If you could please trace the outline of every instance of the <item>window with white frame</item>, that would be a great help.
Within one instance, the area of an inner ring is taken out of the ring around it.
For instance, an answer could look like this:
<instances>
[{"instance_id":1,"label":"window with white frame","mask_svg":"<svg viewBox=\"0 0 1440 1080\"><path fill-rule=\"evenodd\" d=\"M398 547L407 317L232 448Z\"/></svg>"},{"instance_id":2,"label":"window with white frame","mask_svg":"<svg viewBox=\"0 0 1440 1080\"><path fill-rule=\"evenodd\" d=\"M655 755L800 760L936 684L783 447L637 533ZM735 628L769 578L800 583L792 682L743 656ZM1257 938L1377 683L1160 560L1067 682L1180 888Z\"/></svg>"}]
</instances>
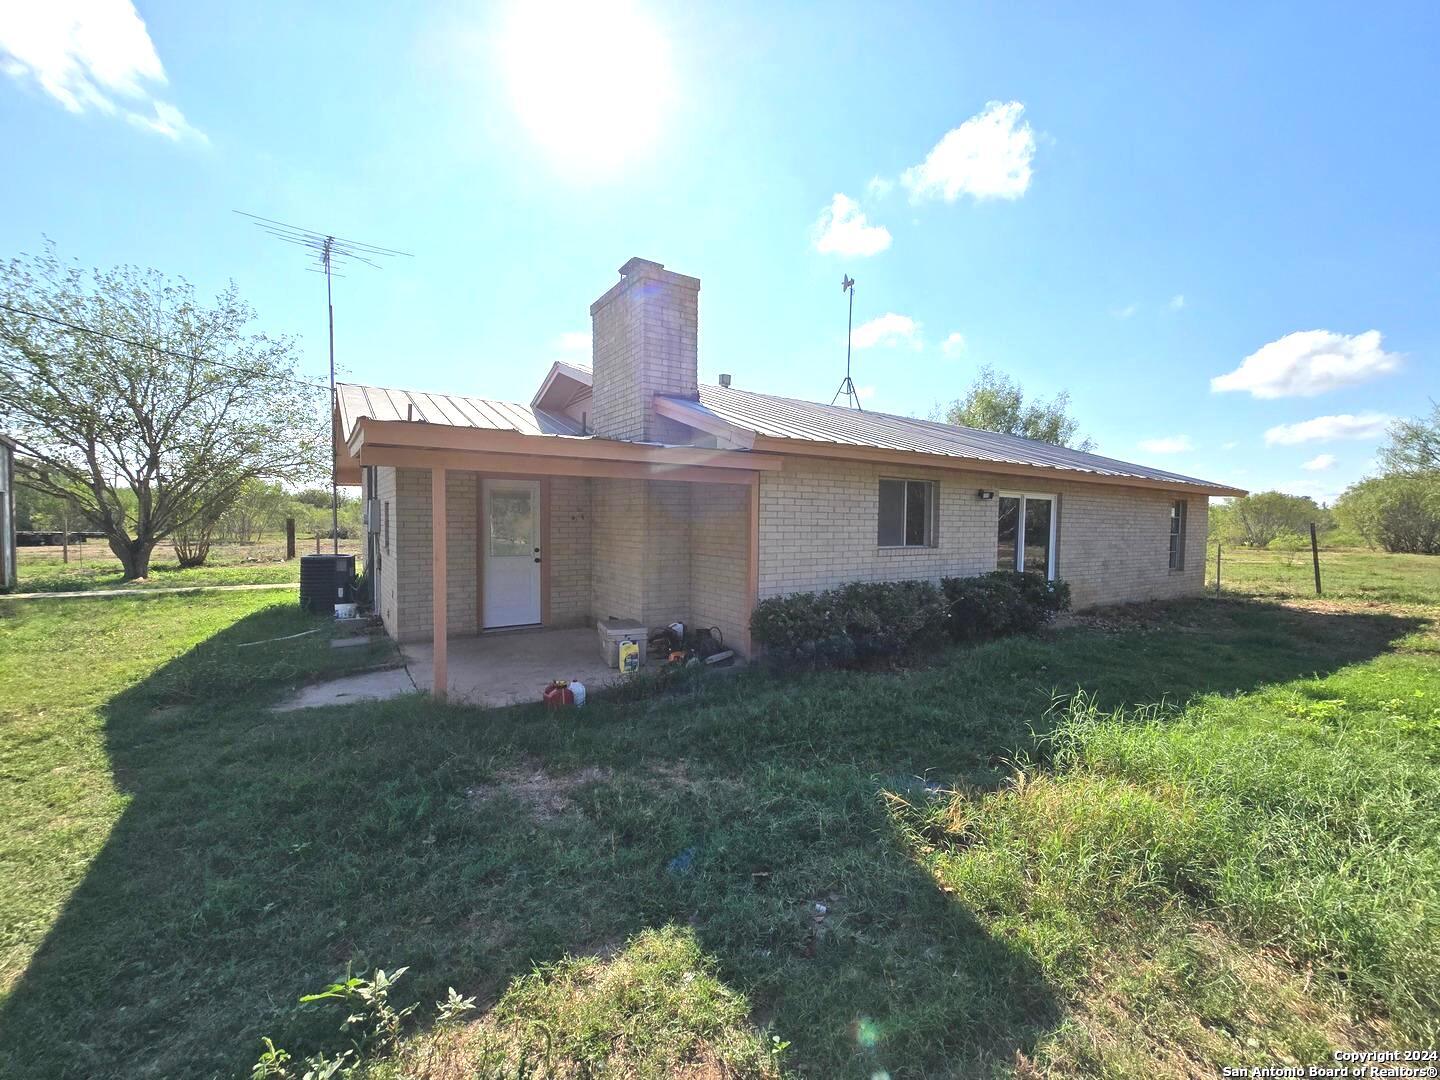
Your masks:
<instances>
[{"instance_id":1,"label":"window with white frame","mask_svg":"<svg viewBox=\"0 0 1440 1080\"><path fill-rule=\"evenodd\" d=\"M1055 542L1057 527L1057 497L1049 494L1008 493L1003 492L998 495L997 569L1036 572L1053 579L1055 575Z\"/></svg>"},{"instance_id":2,"label":"window with white frame","mask_svg":"<svg viewBox=\"0 0 1440 1080\"><path fill-rule=\"evenodd\" d=\"M879 484L878 543L879 547L936 547L936 482L895 478L880 478Z\"/></svg>"},{"instance_id":3,"label":"window with white frame","mask_svg":"<svg viewBox=\"0 0 1440 1080\"><path fill-rule=\"evenodd\" d=\"M1184 565L1187 504L1184 498L1171 502L1169 528L1169 569L1174 570L1184 570Z\"/></svg>"}]
</instances>

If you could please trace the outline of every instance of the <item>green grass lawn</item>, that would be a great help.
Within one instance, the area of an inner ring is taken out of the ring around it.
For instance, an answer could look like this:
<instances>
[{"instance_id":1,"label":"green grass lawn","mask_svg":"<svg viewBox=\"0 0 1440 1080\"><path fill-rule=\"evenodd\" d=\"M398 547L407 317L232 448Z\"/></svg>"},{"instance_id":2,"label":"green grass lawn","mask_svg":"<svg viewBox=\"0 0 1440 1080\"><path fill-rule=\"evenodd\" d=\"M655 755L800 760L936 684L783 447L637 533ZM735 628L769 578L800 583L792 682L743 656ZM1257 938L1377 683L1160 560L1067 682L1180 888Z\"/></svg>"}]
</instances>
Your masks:
<instances>
[{"instance_id":1,"label":"green grass lawn","mask_svg":"<svg viewBox=\"0 0 1440 1080\"><path fill-rule=\"evenodd\" d=\"M69 563L63 561L60 547L21 547L17 549L17 592L55 592L121 588L156 588L225 585L299 583L299 560L284 560L284 541L248 544L215 544L205 566L181 569L168 543L156 547L148 578L138 581L124 582L120 564L103 541L89 540L83 545L71 545ZM357 541L340 541L342 553L360 552L361 544ZM314 553L313 540L299 542L296 554ZM331 550L329 542L322 542L324 553Z\"/></svg>"},{"instance_id":2,"label":"green grass lawn","mask_svg":"<svg viewBox=\"0 0 1440 1080\"><path fill-rule=\"evenodd\" d=\"M235 646L313 625L276 596L247 594L0 603L0 1076L232 1076L247 1073L268 1035L298 1056L343 1048L342 1011L297 1000L347 972L408 966L393 1001L418 1004L398 1048L367 1063L367 1076L1069 1076L1216 1075L1221 1064L1328 1060L1329 1049L1435 1045L1440 1029L1433 958L1440 953L1440 655L1433 612L1205 599L1107 616L1039 637L946 651L909 673L713 677L664 697L562 713L437 707L424 698L279 715L265 706L315 670L373 661L329 650L319 635L240 650ZM449 986L477 1001L469 1017L431 1025Z\"/></svg>"},{"instance_id":3,"label":"green grass lawn","mask_svg":"<svg viewBox=\"0 0 1440 1080\"><path fill-rule=\"evenodd\" d=\"M1403 555L1360 549L1344 550L1320 550L1322 596L1329 599L1369 601L1386 604L1440 606L1440 556ZM1282 552L1225 545L1221 553L1221 592L1239 596L1315 598L1313 562L1310 551ZM1215 580L1215 544L1207 547L1206 581L1212 591Z\"/></svg>"}]
</instances>

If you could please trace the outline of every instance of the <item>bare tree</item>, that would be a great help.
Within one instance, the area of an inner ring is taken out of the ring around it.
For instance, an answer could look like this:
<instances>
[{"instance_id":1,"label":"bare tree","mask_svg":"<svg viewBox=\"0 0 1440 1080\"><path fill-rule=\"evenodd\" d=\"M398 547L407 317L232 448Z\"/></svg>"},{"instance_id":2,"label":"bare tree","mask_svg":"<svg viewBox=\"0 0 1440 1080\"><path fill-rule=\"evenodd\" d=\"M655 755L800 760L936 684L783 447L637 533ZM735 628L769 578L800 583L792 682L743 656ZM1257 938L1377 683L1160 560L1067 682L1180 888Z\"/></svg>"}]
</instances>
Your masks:
<instances>
[{"instance_id":1,"label":"bare tree","mask_svg":"<svg viewBox=\"0 0 1440 1080\"><path fill-rule=\"evenodd\" d=\"M251 478L301 482L323 474L328 417L326 393L297 379L293 341L246 332L255 315L232 282L209 306L200 302L188 282L131 266L85 272L78 265L62 263L48 244L43 254L12 259L0 269L0 424L15 438L22 455L17 480L47 494L68 498L104 532L128 579L145 577L154 545L201 522L214 522Z\"/></svg>"}]
</instances>

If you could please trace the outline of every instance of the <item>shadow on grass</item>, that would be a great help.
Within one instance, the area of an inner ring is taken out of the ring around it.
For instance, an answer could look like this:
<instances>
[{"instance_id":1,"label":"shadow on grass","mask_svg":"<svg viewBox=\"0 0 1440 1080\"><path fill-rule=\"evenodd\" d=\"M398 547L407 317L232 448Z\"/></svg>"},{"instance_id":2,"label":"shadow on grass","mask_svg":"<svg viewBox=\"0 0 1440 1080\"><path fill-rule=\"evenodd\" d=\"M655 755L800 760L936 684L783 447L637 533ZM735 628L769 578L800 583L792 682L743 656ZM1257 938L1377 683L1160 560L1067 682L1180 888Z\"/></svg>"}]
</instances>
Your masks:
<instances>
[{"instance_id":1,"label":"shadow on grass","mask_svg":"<svg viewBox=\"0 0 1440 1080\"><path fill-rule=\"evenodd\" d=\"M335 1017L295 1008L296 998L353 967L411 965L402 993L429 1006L449 985L492 1002L513 978L566 953L608 952L645 926L689 925L724 977L791 1046L790 1061L813 1076L921 1075L941 1068L977 1074L1028 1052L1056 1023L1062 1007L1030 956L994 936L915 864L885 811L880 791L915 775L982 783L1001 775L1012 750L1028 747L1052 694L1085 685L1113 704L1240 690L1330 670L1380 654L1419 620L1202 602L1174 605L1119 633L1076 630L945 653L931 667L903 674L718 679L685 696L557 714L528 707L496 712L434 706L424 698L276 715L265 707L315 654L283 644L236 651L235 644L271 636L280 622L268 611L243 619L113 699L106 708L109 763L130 802L0 1014L0 1066L14 1076L209 1076L245 1072L266 1033L299 1050L334 1040ZM557 784L541 804L517 781L538 773Z\"/></svg>"}]
</instances>

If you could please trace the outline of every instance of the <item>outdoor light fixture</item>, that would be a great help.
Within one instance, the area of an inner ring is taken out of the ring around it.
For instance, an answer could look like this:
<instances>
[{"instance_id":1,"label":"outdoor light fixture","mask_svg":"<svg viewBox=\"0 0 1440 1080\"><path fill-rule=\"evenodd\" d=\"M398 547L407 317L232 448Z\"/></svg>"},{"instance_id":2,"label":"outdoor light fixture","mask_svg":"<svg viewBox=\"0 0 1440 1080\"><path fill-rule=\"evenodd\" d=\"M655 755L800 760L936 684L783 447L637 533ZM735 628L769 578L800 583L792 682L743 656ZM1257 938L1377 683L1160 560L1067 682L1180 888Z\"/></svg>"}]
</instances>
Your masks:
<instances>
[{"instance_id":1,"label":"outdoor light fixture","mask_svg":"<svg viewBox=\"0 0 1440 1080\"><path fill-rule=\"evenodd\" d=\"M994 490L980 489L977 494L981 500L992 500L995 496Z\"/></svg>"}]
</instances>

